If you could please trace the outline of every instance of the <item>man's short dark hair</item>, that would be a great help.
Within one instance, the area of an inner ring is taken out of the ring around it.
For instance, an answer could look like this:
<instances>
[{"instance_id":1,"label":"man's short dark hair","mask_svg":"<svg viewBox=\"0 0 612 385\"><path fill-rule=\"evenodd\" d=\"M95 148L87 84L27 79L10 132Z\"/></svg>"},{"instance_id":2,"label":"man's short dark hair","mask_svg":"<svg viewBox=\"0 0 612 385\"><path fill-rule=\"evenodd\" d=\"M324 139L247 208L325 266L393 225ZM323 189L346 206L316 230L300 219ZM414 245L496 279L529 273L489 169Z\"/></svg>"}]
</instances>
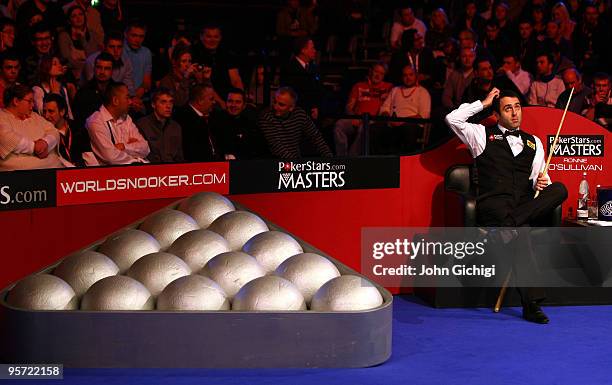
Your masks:
<instances>
[{"instance_id":1,"label":"man's short dark hair","mask_svg":"<svg viewBox=\"0 0 612 385\"><path fill-rule=\"evenodd\" d=\"M110 53L106 52L101 52L101 53L97 55L94 62L94 66L100 61L107 61L112 63L114 62L114 58L113 57Z\"/></svg>"},{"instance_id":2,"label":"man's short dark hair","mask_svg":"<svg viewBox=\"0 0 612 385\"><path fill-rule=\"evenodd\" d=\"M480 56L475 59L473 66L474 70L478 70L479 65L482 63L486 62L490 64L491 65L493 64L490 58L489 58L485 56Z\"/></svg>"},{"instance_id":3,"label":"man's short dark hair","mask_svg":"<svg viewBox=\"0 0 612 385\"><path fill-rule=\"evenodd\" d=\"M492 18L485 23L485 27L492 27L496 29L497 29L500 27L499 23L496 19Z\"/></svg>"},{"instance_id":4,"label":"man's short dark hair","mask_svg":"<svg viewBox=\"0 0 612 385\"><path fill-rule=\"evenodd\" d=\"M514 50L510 49L506 51L505 50L502 56L502 59L509 58L507 57L512 57L516 62L520 62L520 55Z\"/></svg>"},{"instance_id":5,"label":"man's short dark hair","mask_svg":"<svg viewBox=\"0 0 612 385\"><path fill-rule=\"evenodd\" d=\"M550 64L554 64L555 63L555 59L552 52L541 52L537 54L536 59L545 56Z\"/></svg>"},{"instance_id":6,"label":"man's short dark hair","mask_svg":"<svg viewBox=\"0 0 612 385\"><path fill-rule=\"evenodd\" d=\"M0 66L4 65L5 61L16 61L20 62L21 61L20 56L15 49L8 49L5 51L0 53Z\"/></svg>"},{"instance_id":7,"label":"man's short dark hair","mask_svg":"<svg viewBox=\"0 0 612 385\"><path fill-rule=\"evenodd\" d=\"M177 44L179 45L176 45L172 53L171 58L172 61L175 62L180 60L181 56L187 53L191 54L192 52L189 46L181 43Z\"/></svg>"},{"instance_id":8,"label":"man's short dark hair","mask_svg":"<svg viewBox=\"0 0 612 385\"><path fill-rule=\"evenodd\" d=\"M173 91L169 89L164 87L160 87L153 92L152 97L152 101L153 103L157 102L160 97L163 96L169 96L173 98L174 98L174 93Z\"/></svg>"},{"instance_id":9,"label":"man's short dark hair","mask_svg":"<svg viewBox=\"0 0 612 385\"><path fill-rule=\"evenodd\" d=\"M22 100L26 96L33 93L32 89L29 86L21 84L15 84L5 89L3 97L3 101L5 106L10 106L12 102L15 98Z\"/></svg>"},{"instance_id":10,"label":"man's short dark hair","mask_svg":"<svg viewBox=\"0 0 612 385\"><path fill-rule=\"evenodd\" d=\"M206 84L197 84L190 90L189 101L192 102L196 102L202 98L205 93L207 89L213 89L212 85Z\"/></svg>"},{"instance_id":11,"label":"man's short dark hair","mask_svg":"<svg viewBox=\"0 0 612 385\"><path fill-rule=\"evenodd\" d=\"M244 101L246 102L246 94L244 90L237 88L231 88L227 93L227 95L232 94L237 94L241 95Z\"/></svg>"},{"instance_id":12,"label":"man's short dark hair","mask_svg":"<svg viewBox=\"0 0 612 385\"><path fill-rule=\"evenodd\" d=\"M207 30L212 30L217 29L222 32L222 30L219 24L213 22L209 22L209 23L204 24L200 30L200 34L205 34L203 33Z\"/></svg>"},{"instance_id":13,"label":"man's short dark hair","mask_svg":"<svg viewBox=\"0 0 612 385\"><path fill-rule=\"evenodd\" d=\"M520 104L521 98L515 91L507 89L505 89L500 91L499 96L493 99L492 103L492 107L494 112L501 113L501 104L500 102L502 98L508 97L517 98Z\"/></svg>"},{"instance_id":14,"label":"man's short dark hair","mask_svg":"<svg viewBox=\"0 0 612 385\"><path fill-rule=\"evenodd\" d=\"M40 22L35 24L35 25L31 27L30 34L32 40L34 39L34 35L37 34L49 32L53 37L53 30L50 26L50 25L45 22Z\"/></svg>"},{"instance_id":15,"label":"man's short dark hair","mask_svg":"<svg viewBox=\"0 0 612 385\"><path fill-rule=\"evenodd\" d=\"M610 75L604 72L596 72L593 76L593 81L598 80L606 80L610 81Z\"/></svg>"},{"instance_id":16,"label":"man's short dark hair","mask_svg":"<svg viewBox=\"0 0 612 385\"><path fill-rule=\"evenodd\" d=\"M44 96L43 103L46 104L51 102L55 102L57 106L59 111L63 111L62 116L65 117L67 113L67 105L65 99L61 95L57 94L50 93Z\"/></svg>"},{"instance_id":17,"label":"man's short dark hair","mask_svg":"<svg viewBox=\"0 0 612 385\"><path fill-rule=\"evenodd\" d=\"M8 25L12 25L10 26L16 27L16 25L15 21L7 17L0 17L0 31L1 31Z\"/></svg>"},{"instance_id":18,"label":"man's short dark hair","mask_svg":"<svg viewBox=\"0 0 612 385\"><path fill-rule=\"evenodd\" d=\"M108 84L104 92L103 97L103 105L108 106L112 103L113 98L117 96L119 92L123 87L128 87L122 82L115 82L113 81Z\"/></svg>"},{"instance_id":19,"label":"man's short dark hair","mask_svg":"<svg viewBox=\"0 0 612 385\"><path fill-rule=\"evenodd\" d=\"M132 28L142 29L146 32L147 31L147 27L145 23L138 19L134 19L130 21L129 21L126 27L126 32L130 30Z\"/></svg>"},{"instance_id":20,"label":"man's short dark hair","mask_svg":"<svg viewBox=\"0 0 612 385\"><path fill-rule=\"evenodd\" d=\"M112 30L107 33L105 33L104 42L105 47L109 42L111 40L118 40L122 42L123 42L124 38L122 32L116 30Z\"/></svg>"},{"instance_id":21,"label":"man's short dark hair","mask_svg":"<svg viewBox=\"0 0 612 385\"><path fill-rule=\"evenodd\" d=\"M307 36L303 37L299 37L294 40L293 49L293 54L297 56L298 55L299 55L304 48L308 45L308 42L312 40L312 38Z\"/></svg>"}]
</instances>

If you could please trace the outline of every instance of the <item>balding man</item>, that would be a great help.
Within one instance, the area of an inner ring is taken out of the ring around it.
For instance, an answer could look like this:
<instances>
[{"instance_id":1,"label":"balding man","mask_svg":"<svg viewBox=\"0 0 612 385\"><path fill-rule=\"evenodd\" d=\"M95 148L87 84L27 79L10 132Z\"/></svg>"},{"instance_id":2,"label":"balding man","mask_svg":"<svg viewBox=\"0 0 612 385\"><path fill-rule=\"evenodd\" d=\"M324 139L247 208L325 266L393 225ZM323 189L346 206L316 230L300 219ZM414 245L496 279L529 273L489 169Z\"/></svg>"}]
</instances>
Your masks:
<instances>
[{"instance_id":1,"label":"balding man","mask_svg":"<svg viewBox=\"0 0 612 385\"><path fill-rule=\"evenodd\" d=\"M568 110L569 111L579 114L585 109L588 103L587 99L592 92L590 88L586 86L582 83L582 75L574 68L570 68L563 71L562 78L566 89L559 96L556 103L556 108L564 110L572 88L573 86L574 90Z\"/></svg>"},{"instance_id":2,"label":"balding man","mask_svg":"<svg viewBox=\"0 0 612 385\"><path fill-rule=\"evenodd\" d=\"M265 138L272 156L283 159L299 158L303 156L301 145L303 139L307 140L311 146L313 151L319 156L328 157L332 156L332 152L311 119L303 109L296 106L297 96L294 90L288 87L282 87L275 93L272 107L268 110L263 112L259 119L259 126Z\"/></svg>"}]
</instances>

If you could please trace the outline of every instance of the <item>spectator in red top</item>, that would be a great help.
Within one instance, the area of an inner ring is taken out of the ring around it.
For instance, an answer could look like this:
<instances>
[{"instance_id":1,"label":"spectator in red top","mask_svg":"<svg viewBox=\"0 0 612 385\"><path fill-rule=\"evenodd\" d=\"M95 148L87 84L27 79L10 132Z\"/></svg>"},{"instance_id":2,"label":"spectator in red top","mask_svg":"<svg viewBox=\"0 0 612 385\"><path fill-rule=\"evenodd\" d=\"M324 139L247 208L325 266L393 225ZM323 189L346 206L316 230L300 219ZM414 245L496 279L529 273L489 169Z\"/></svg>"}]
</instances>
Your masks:
<instances>
[{"instance_id":1,"label":"spectator in red top","mask_svg":"<svg viewBox=\"0 0 612 385\"><path fill-rule=\"evenodd\" d=\"M384 81L385 76L387 72L387 66L383 63L379 62L374 64L370 67L367 79L354 85L350 93L346 106L346 113L352 115L358 115L367 113L374 116L378 115L380 107L388 95L393 85ZM357 156L362 153L363 141L363 125L361 120L341 119L335 124L334 133L337 156Z\"/></svg>"}]
</instances>

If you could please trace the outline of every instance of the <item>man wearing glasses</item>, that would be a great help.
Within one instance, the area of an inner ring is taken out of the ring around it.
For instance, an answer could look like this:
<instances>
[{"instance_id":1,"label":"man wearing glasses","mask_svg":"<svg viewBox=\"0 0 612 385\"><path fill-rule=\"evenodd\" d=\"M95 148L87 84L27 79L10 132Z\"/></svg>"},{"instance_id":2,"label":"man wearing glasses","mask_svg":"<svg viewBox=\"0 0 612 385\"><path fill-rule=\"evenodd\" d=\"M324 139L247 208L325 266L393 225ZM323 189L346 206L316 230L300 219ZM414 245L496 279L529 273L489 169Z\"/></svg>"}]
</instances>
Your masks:
<instances>
[{"instance_id":1,"label":"man wearing glasses","mask_svg":"<svg viewBox=\"0 0 612 385\"><path fill-rule=\"evenodd\" d=\"M57 145L59 138L59 133L52 124L33 111L33 94L32 89L24 85L17 84L5 89L4 98L5 109L0 110L0 171L51 168L59 168L63 167L57 152Z\"/></svg>"}]
</instances>

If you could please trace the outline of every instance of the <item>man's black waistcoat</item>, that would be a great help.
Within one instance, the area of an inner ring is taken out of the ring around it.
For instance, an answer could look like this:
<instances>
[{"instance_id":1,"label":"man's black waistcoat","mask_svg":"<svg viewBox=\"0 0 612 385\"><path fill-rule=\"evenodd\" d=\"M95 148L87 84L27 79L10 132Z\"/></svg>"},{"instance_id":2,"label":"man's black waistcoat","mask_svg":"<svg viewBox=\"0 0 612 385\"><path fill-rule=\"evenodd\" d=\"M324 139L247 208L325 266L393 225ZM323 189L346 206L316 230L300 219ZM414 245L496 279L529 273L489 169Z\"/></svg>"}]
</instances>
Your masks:
<instances>
[{"instance_id":1,"label":"man's black waistcoat","mask_svg":"<svg viewBox=\"0 0 612 385\"><path fill-rule=\"evenodd\" d=\"M503 220L509 211L515 207L533 198L533 182L530 178L532 166L536 151L535 137L521 130L520 137L523 142L523 150L518 155L514 156L508 141L498 126L486 127L486 145L484 151L475 159L477 183L477 205L479 222L484 225L503 225Z\"/></svg>"}]
</instances>

